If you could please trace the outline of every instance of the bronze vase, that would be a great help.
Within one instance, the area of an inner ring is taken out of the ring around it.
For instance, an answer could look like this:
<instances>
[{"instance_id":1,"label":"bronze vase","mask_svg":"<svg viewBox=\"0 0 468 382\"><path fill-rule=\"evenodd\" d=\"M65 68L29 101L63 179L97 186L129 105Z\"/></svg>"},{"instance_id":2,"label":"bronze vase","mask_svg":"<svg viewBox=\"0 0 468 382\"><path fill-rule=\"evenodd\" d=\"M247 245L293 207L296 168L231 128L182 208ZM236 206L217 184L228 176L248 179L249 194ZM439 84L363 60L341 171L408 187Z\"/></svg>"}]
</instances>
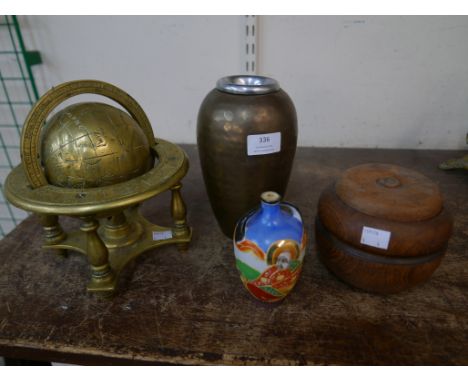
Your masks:
<instances>
[{"instance_id":1,"label":"bronze vase","mask_svg":"<svg viewBox=\"0 0 468 382\"><path fill-rule=\"evenodd\" d=\"M268 77L240 75L221 78L214 89L206 96L199 110L197 125L197 141L203 176L212 208L220 227L226 236L232 238L235 226L238 220L258 203L258 195L267 190L272 190L281 195L285 194L297 145L297 118L294 105L287 93L281 89L277 81Z\"/></svg>"}]
</instances>

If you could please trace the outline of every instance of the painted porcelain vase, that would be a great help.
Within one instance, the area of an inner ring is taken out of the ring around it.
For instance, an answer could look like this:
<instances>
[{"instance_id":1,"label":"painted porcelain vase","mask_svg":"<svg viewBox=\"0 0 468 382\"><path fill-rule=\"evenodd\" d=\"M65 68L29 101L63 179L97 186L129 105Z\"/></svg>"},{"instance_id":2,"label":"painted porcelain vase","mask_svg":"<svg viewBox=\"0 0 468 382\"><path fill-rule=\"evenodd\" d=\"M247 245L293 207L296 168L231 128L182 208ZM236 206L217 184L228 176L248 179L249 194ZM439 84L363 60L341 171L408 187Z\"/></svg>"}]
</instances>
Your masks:
<instances>
[{"instance_id":1,"label":"painted porcelain vase","mask_svg":"<svg viewBox=\"0 0 468 382\"><path fill-rule=\"evenodd\" d=\"M234 248L236 260L236 265L240 273L241 280L248 291L259 300L266 302L277 302L286 297L296 284L300 274L305 253L307 238L301 216L297 208L287 202L281 202L281 196L275 192L268 191L261 194L261 204L259 208L253 210L238 221L234 233Z\"/></svg>"}]
</instances>

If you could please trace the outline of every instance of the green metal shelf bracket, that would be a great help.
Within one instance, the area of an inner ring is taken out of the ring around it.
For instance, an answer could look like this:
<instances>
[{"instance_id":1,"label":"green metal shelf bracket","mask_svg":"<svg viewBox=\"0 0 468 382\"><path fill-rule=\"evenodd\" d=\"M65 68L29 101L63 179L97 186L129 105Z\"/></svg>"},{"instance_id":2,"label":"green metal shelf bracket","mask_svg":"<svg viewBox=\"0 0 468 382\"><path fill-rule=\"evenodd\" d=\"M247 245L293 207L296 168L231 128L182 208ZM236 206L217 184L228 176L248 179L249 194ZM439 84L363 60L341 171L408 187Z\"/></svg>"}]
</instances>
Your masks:
<instances>
[{"instance_id":1,"label":"green metal shelf bracket","mask_svg":"<svg viewBox=\"0 0 468 382\"><path fill-rule=\"evenodd\" d=\"M31 85L33 89L36 101L39 97L38 92L35 84L34 77L32 73L31 66L43 63L41 55L39 51L28 51L25 46L17 16L12 16L14 26L17 36L21 51L23 55L24 60L26 64L26 68L28 72L28 75L31 81Z\"/></svg>"},{"instance_id":2,"label":"green metal shelf bracket","mask_svg":"<svg viewBox=\"0 0 468 382\"><path fill-rule=\"evenodd\" d=\"M20 152L19 145L22 127L28 111L38 99L39 95L32 70L32 66L43 63L40 52L26 49L18 17L5 15L0 23L0 41L2 48L0 52L0 106L1 110L0 119L0 195L0 230L0 239L4 236L22 220L25 215L7 202L3 195L3 184L9 171L20 162Z\"/></svg>"}]
</instances>

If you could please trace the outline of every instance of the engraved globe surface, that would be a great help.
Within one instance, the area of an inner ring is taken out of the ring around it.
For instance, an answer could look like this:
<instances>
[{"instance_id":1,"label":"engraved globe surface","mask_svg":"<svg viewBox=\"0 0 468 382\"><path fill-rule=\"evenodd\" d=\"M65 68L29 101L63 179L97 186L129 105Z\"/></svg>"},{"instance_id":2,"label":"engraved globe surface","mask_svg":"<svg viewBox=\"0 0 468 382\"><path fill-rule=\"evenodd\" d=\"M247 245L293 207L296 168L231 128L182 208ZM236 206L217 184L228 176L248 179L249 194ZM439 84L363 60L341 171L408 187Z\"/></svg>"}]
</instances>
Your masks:
<instances>
[{"instance_id":1,"label":"engraved globe surface","mask_svg":"<svg viewBox=\"0 0 468 382\"><path fill-rule=\"evenodd\" d=\"M42 161L47 179L53 185L70 188L86 188L110 185L125 181L138 176L148 171L154 163L147 138L135 120L123 111L113 106L101 103L88 102L75 104L67 107L55 114L46 124L42 139Z\"/></svg>"}]
</instances>

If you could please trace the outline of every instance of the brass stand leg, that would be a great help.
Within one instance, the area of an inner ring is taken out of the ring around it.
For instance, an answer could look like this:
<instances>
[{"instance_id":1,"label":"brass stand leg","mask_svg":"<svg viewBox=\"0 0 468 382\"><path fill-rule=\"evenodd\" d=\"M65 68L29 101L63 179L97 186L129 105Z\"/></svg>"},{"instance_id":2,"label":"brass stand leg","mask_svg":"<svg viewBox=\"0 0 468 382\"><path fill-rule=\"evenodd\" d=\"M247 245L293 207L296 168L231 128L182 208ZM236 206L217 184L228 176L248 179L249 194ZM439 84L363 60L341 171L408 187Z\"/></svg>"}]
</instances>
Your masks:
<instances>
[{"instance_id":1,"label":"brass stand leg","mask_svg":"<svg viewBox=\"0 0 468 382\"><path fill-rule=\"evenodd\" d=\"M106 290L109 292L113 291L114 274L109 263L109 254L108 250L97 233L99 222L94 217L90 216L91 217L82 217L83 223L80 228L80 230L86 233L86 250L89 261L91 265L91 281L87 289L92 292L102 292Z\"/></svg>"},{"instance_id":2,"label":"brass stand leg","mask_svg":"<svg viewBox=\"0 0 468 382\"><path fill-rule=\"evenodd\" d=\"M171 189L172 193L171 210L172 217L175 223L174 234L175 238L185 238L189 236L189 229L187 225L186 218L186 207L181 195L180 189L183 186L179 183ZM188 243L178 243L176 247L180 250L188 250Z\"/></svg>"},{"instance_id":3,"label":"brass stand leg","mask_svg":"<svg viewBox=\"0 0 468 382\"><path fill-rule=\"evenodd\" d=\"M41 224L43 227L43 235L44 241L46 245L52 245L60 243L66 239L66 235L59 224L57 215L46 215L40 214L39 217ZM62 256L66 256L66 249L54 249L53 251L57 254Z\"/></svg>"},{"instance_id":4,"label":"brass stand leg","mask_svg":"<svg viewBox=\"0 0 468 382\"><path fill-rule=\"evenodd\" d=\"M105 231L106 235L110 238L115 239L121 238L127 236L130 232L130 226L123 212L119 212L109 218L105 225Z\"/></svg>"},{"instance_id":5,"label":"brass stand leg","mask_svg":"<svg viewBox=\"0 0 468 382\"><path fill-rule=\"evenodd\" d=\"M130 245L138 241L142 233L142 227L137 223L128 221L123 211L121 211L106 219L103 229L100 232L102 238L108 248L119 248Z\"/></svg>"}]
</instances>

